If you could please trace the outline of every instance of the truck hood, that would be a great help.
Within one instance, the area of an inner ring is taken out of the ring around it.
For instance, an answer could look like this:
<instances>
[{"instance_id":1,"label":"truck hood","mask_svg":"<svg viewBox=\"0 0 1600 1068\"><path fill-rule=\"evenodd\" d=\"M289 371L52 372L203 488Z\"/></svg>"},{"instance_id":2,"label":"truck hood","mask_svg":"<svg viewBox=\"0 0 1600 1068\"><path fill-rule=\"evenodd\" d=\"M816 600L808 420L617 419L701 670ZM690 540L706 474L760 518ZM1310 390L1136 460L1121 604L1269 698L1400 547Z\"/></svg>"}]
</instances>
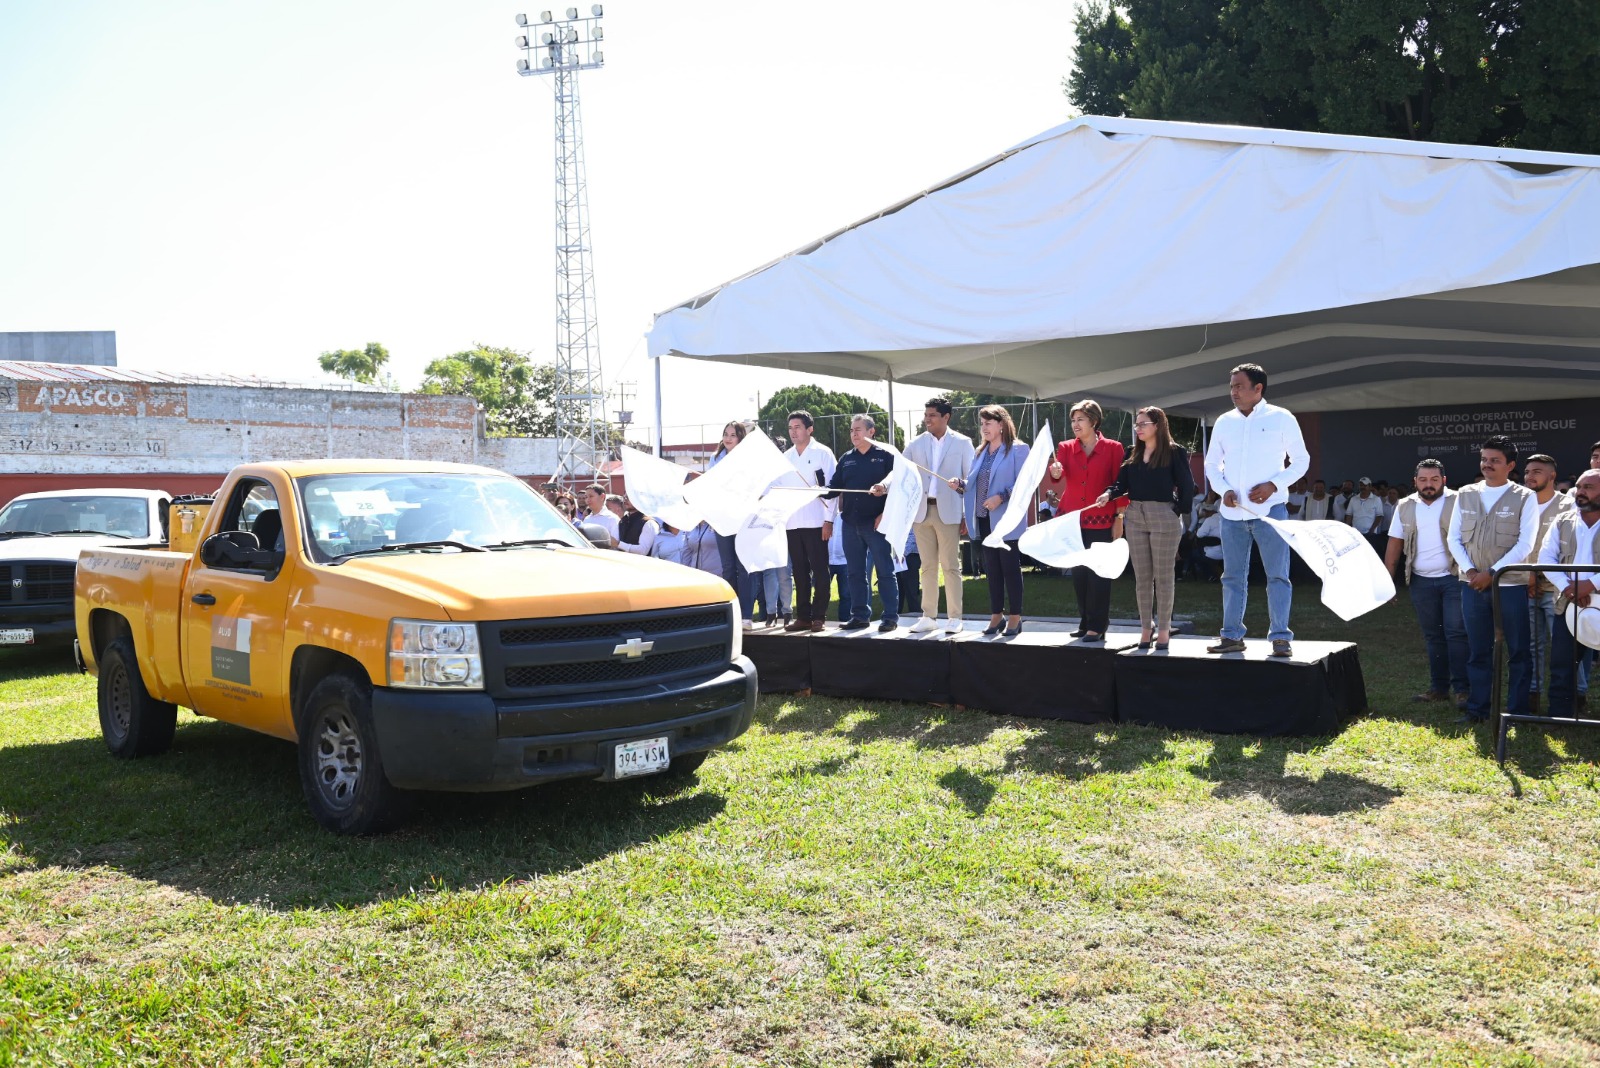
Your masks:
<instances>
[{"instance_id":1,"label":"truck hood","mask_svg":"<svg viewBox=\"0 0 1600 1068\"><path fill-rule=\"evenodd\" d=\"M617 552L559 547L538 547L479 553L412 553L354 558L335 569L351 579L360 576L392 590L440 605L451 619L465 621L617 613L701 604L724 603L733 598L733 591L722 579L684 565Z\"/></svg>"},{"instance_id":2,"label":"truck hood","mask_svg":"<svg viewBox=\"0 0 1600 1068\"><path fill-rule=\"evenodd\" d=\"M144 541L130 541L121 538L74 534L52 536L17 537L0 540L0 563L19 560L76 563L82 550L112 546L144 548L150 544Z\"/></svg>"}]
</instances>

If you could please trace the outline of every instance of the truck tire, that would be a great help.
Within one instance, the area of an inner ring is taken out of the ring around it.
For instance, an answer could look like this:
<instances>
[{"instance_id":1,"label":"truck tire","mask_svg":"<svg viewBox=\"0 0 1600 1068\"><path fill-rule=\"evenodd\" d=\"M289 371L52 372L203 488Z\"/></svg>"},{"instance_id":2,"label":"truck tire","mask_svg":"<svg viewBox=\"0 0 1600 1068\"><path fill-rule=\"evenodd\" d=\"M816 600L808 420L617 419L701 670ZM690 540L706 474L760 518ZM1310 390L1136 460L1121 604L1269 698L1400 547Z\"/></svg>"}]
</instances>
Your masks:
<instances>
[{"instance_id":1,"label":"truck tire","mask_svg":"<svg viewBox=\"0 0 1600 1068\"><path fill-rule=\"evenodd\" d=\"M324 677L309 693L299 727L298 762L303 791L314 818L326 829L343 835L366 835L392 828L402 814L402 793L390 784L384 771L371 716L370 686L341 672Z\"/></svg>"},{"instance_id":2,"label":"truck tire","mask_svg":"<svg viewBox=\"0 0 1600 1068\"><path fill-rule=\"evenodd\" d=\"M131 638L125 635L110 642L99 656L98 711L103 737L112 756L127 759L162 754L170 748L175 732L176 704L154 700L143 683Z\"/></svg>"}]
</instances>

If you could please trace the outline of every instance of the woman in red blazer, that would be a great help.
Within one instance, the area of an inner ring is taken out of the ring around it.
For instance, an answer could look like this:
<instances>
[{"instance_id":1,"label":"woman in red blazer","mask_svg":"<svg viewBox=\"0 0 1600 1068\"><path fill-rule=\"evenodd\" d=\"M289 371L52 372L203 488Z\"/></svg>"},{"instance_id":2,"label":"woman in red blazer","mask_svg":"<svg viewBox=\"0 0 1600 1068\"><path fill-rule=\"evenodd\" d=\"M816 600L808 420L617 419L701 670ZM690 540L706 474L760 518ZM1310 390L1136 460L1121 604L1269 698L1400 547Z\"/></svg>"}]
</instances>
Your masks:
<instances>
[{"instance_id":1,"label":"woman in red blazer","mask_svg":"<svg viewBox=\"0 0 1600 1068\"><path fill-rule=\"evenodd\" d=\"M1111 541L1116 501L1096 508L1096 501L1116 480L1125 457L1125 448L1120 442L1103 437L1099 431L1104 413L1096 401L1085 399L1070 408L1070 424L1074 436L1060 443L1049 471L1051 478L1065 479L1057 514L1062 515L1082 509L1080 522L1084 544ZM1071 635L1090 642L1102 641L1109 624L1111 580L1099 577L1088 567L1073 568L1074 583L1080 614L1079 628Z\"/></svg>"}]
</instances>

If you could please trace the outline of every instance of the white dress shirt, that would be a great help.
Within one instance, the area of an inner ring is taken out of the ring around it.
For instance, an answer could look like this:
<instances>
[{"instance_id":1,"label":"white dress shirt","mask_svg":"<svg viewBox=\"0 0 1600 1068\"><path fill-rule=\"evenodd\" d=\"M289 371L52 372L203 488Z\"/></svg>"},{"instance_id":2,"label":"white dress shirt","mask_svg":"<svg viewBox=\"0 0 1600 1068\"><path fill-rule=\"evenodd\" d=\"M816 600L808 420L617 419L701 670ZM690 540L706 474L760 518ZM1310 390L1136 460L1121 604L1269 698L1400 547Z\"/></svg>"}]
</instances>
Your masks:
<instances>
[{"instance_id":1,"label":"white dress shirt","mask_svg":"<svg viewBox=\"0 0 1600 1068\"><path fill-rule=\"evenodd\" d=\"M1418 498L1415 503L1414 520L1417 525L1416 558L1411 564L1414 575L1430 579L1450 575L1450 559L1440 527L1440 516L1446 500L1454 496L1454 491L1447 490L1431 503ZM1389 537L1404 540L1406 535L1397 507L1388 529Z\"/></svg>"},{"instance_id":2,"label":"white dress shirt","mask_svg":"<svg viewBox=\"0 0 1600 1068\"><path fill-rule=\"evenodd\" d=\"M608 509L603 509L599 512L593 513L583 518L582 523L589 524L594 524L604 527L613 538L617 537L619 526L619 518Z\"/></svg>"},{"instance_id":3,"label":"white dress shirt","mask_svg":"<svg viewBox=\"0 0 1600 1068\"><path fill-rule=\"evenodd\" d=\"M817 473L822 473L822 486L832 479L836 468L836 460L831 450L813 439L803 452L791 445L783 455L795 469L805 487L818 487ZM837 506L836 501L818 499L809 502L791 515L786 524L786 529L820 528L824 523L833 522Z\"/></svg>"},{"instance_id":4,"label":"white dress shirt","mask_svg":"<svg viewBox=\"0 0 1600 1068\"><path fill-rule=\"evenodd\" d=\"M1239 521L1261 518L1273 507L1287 502L1287 487L1305 475L1309 467L1309 457L1298 422L1291 412L1263 400L1257 403L1248 417L1235 408L1218 419L1206 454L1205 471L1208 480L1226 497L1226 490L1232 489L1241 507L1221 506L1220 513L1225 520ZM1269 482L1276 486L1272 497L1260 504L1249 503L1248 496L1252 486Z\"/></svg>"},{"instance_id":5,"label":"white dress shirt","mask_svg":"<svg viewBox=\"0 0 1600 1068\"><path fill-rule=\"evenodd\" d=\"M619 540L618 547L623 551L634 554L647 556L652 555L651 551L659 531L659 525L656 520L647 518L640 531L638 544L632 544ZM613 537L619 536L614 532Z\"/></svg>"},{"instance_id":6,"label":"white dress shirt","mask_svg":"<svg viewBox=\"0 0 1600 1068\"><path fill-rule=\"evenodd\" d=\"M1351 499L1348 513L1351 525L1362 534L1370 533L1379 528L1383 514L1383 501L1374 494L1370 494L1364 499L1359 494Z\"/></svg>"},{"instance_id":7,"label":"white dress shirt","mask_svg":"<svg viewBox=\"0 0 1600 1068\"><path fill-rule=\"evenodd\" d=\"M1531 499L1522 511L1518 542L1489 569L1493 571L1512 564L1525 562L1537 539L1540 510L1536 499ZM1459 499L1451 518L1448 534L1448 547L1463 577L1475 567L1460 536L1461 508ZM1486 520L1491 516L1496 506L1512 484L1508 481L1498 487L1481 486L1480 493ZM1513 585L1527 582L1527 573L1517 573L1501 578L1501 585Z\"/></svg>"},{"instance_id":8,"label":"white dress shirt","mask_svg":"<svg viewBox=\"0 0 1600 1068\"><path fill-rule=\"evenodd\" d=\"M1587 566L1595 563L1593 556L1594 527L1586 525L1579 512L1576 528L1577 534L1574 557L1572 561L1561 561L1560 556L1560 541L1552 527L1541 548L1536 563L1543 565L1559 565L1564 563L1576 566ZM1600 574L1585 572L1548 572L1543 576L1554 585L1558 593L1564 593L1576 580L1585 579L1600 583Z\"/></svg>"}]
</instances>

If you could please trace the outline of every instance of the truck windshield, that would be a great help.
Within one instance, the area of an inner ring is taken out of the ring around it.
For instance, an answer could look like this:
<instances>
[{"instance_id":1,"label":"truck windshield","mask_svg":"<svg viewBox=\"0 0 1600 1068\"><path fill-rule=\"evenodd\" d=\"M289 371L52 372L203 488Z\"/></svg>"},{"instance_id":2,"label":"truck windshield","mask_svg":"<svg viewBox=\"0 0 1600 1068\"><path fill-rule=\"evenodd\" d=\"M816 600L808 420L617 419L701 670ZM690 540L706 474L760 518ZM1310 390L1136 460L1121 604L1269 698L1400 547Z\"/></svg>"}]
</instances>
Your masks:
<instances>
[{"instance_id":1,"label":"truck windshield","mask_svg":"<svg viewBox=\"0 0 1600 1068\"><path fill-rule=\"evenodd\" d=\"M150 534L148 503L142 498L85 494L81 495L54 495L49 497L13 500L0 511L0 535L33 532L45 534L66 533L101 533L130 538L146 538Z\"/></svg>"},{"instance_id":2,"label":"truck windshield","mask_svg":"<svg viewBox=\"0 0 1600 1068\"><path fill-rule=\"evenodd\" d=\"M489 548L544 543L584 546L588 544L569 522L527 485L509 476L444 473L397 474L393 472L312 476L296 480L308 528L310 554L317 562L326 563L346 555L414 543L460 542Z\"/></svg>"}]
</instances>

